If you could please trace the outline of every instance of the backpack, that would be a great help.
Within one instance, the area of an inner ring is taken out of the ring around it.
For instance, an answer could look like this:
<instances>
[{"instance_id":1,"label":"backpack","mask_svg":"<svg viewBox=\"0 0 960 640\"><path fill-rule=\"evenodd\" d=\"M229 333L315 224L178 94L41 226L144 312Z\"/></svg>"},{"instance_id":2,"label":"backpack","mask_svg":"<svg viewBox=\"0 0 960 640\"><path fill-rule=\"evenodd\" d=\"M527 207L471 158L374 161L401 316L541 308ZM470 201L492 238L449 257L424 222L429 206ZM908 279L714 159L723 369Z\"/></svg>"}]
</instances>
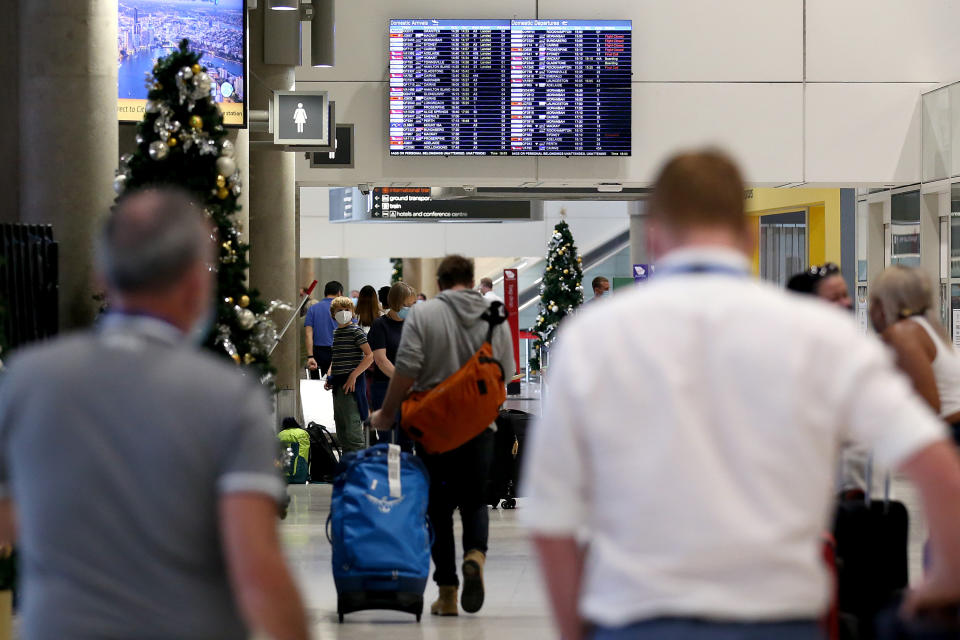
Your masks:
<instances>
[{"instance_id":1,"label":"backpack","mask_svg":"<svg viewBox=\"0 0 960 640\"><path fill-rule=\"evenodd\" d=\"M306 482L308 477L308 461L310 449L310 437L304 429L298 427L283 430L276 435L283 447L291 451L292 459L284 468L287 484L302 484Z\"/></svg>"},{"instance_id":2,"label":"backpack","mask_svg":"<svg viewBox=\"0 0 960 640\"><path fill-rule=\"evenodd\" d=\"M489 326L484 343L458 371L430 390L410 394L401 406L401 427L430 454L442 453L456 449L479 435L497 419L500 406L506 401L505 374L501 365L493 356L491 340L495 327L506 320L507 314L501 302L493 302L490 307L481 317Z\"/></svg>"},{"instance_id":3,"label":"backpack","mask_svg":"<svg viewBox=\"0 0 960 640\"><path fill-rule=\"evenodd\" d=\"M326 533L332 545L332 567L338 598L338 612L341 623L345 614L368 609L390 609L412 613L419 622L423 607L423 594L430 570L432 538L427 512L430 480L424 464L418 457L401 451L398 445L380 444L346 456L334 483Z\"/></svg>"},{"instance_id":4,"label":"backpack","mask_svg":"<svg viewBox=\"0 0 960 640\"><path fill-rule=\"evenodd\" d=\"M311 421L305 429L310 439L309 473L311 482L333 482L342 452L335 438L324 426Z\"/></svg>"}]
</instances>

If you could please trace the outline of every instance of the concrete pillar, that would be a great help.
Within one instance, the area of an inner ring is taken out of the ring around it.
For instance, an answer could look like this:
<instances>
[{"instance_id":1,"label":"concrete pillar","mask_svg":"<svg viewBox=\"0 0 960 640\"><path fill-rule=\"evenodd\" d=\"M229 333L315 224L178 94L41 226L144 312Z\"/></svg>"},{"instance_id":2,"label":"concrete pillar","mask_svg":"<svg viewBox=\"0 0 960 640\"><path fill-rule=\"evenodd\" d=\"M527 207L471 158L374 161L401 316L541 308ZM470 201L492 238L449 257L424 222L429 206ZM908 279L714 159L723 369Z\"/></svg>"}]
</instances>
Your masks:
<instances>
[{"instance_id":1,"label":"concrete pillar","mask_svg":"<svg viewBox=\"0 0 960 640\"><path fill-rule=\"evenodd\" d=\"M5 132L0 137L0 157L7 159L0 174L0 223L19 222L20 163L17 161L19 154L19 59L18 10L19 0L0 0L0 12L5 18L0 24L0 42L4 42L4 53L0 58L0 76L5 79L4 91L0 93L0 125Z\"/></svg>"},{"instance_id":2,"label":"concrete pillar","mask_svg":"<svg viewBox=\"0 0 960 640\"><path fill-rule=\"evenodd\" d=\"M418 293L423 293L429 298L436 296L439 291L436 280L436 272L441 260L440 258L405 258L403 262L404 266L404 281L411 285Z\"/></svg>"},{"instance_id":3,"label":"concrete pillar","mask_svg":"<svg viewBox=\"0 0 960 640\"><path fill-rule=\"evenodd\" d=\"M629 203L628 209L630 216L630 255L632 264L649 264L652 260L648 253L647 230L647 220L644 214L643 202L637 201Z\"/></svg>"},{"instance_id":4,"label":"concrete pillar","mask_svg":"<svg viewBox=\"0 0 960 640\"><path fill-rule=\"evenodd\" d=\"M250 282L266 300L279 299L292 302L298 293L297 270L298 249L296 241L295 172L294 154L251 140L249 157L250 167L248 182L249 202ZM273 90L292 90L294 86L294 66L263 64L264 38L264 3L259 3L258 9L249 11L250 85L250 109L267 109ZM276 385L279 390L295 390L298 377L297 337L287 334L272 355L272 364L277 370ZM286 320L286 313L278 313L274 319L279 326Z\"/></svg>"},{"instance_id":5,"label":"concrete pillar","mask_svg":"<svg viewBox=\"0 0 960 640\"><path fill-rule=\"evenodd\" d=\"M19 47L19 193L21 222L52 225L60 247L60 324L65 329L87 325L93 320L97 307L93 296L91 246L95 229L114 199L112 180L118 163L117 90L117 0L72 0L68 2L18 2Z\"/></svg>"}]
</instances>

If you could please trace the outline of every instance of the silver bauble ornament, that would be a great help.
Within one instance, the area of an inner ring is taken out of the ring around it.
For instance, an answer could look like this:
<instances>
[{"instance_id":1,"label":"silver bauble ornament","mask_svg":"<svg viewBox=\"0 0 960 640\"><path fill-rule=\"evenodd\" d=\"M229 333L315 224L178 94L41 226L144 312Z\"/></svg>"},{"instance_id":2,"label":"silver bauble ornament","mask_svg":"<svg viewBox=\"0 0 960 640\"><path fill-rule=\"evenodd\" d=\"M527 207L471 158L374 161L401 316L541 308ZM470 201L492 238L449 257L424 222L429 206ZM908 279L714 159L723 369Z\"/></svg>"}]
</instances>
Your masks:
<instances>
[{"instance_id":1,"label":"silver bauble ornament","mask_svg":"<svg viewBox=\"0 0 960 640\"><path fill-rule=\"evenodd\" d=\"M169 147L164 141L157 140L150 143L148 151L151 159L156 160L162 160L166 158L169 153Z\"/></svg>"},{"instance_id":2,"label":"silver bauble ornament","mask_svg":"<svg viewBox=\"0 0 960 640\"><path fill-rule=\"evenodd\" d=\"M148 100L145 104L145 113L156 113L159 109L159 103L153 100Z\"/></svg>"},{"instance_id":3,"label":"silver bauble ornament","mask_svg":"<svg viewBox=\"0 0 960 640\"><path fill-rule=\"evenodd\" d=\"M116 194L118 195L122 194L126 187L127 176L121 173L116 176L113 182L113 187Z\"/></svg>"},{"instance_id":4,"label":"silver bauble ornament","mask_svg":"<svg viewBox=\"0 0 960 640\"><path fill-rule=\"evenodd\" d=\"M233 158L234 156L234 146L232 142L228 140L224 140L221 144L221 150L220 154L222 157ZM231 175L226 173L223 175Z\"/></svg>"},{"instance_id":5,"label":"silver bauble ornament","mask_svg":"<svg viewBox=\"0 0 960 640\"><path fill-rule=\"evenodd\" d=\"M182 127L181 123L179 121L173 120L166 125L166 129L172 133L178 133Z\"/></svg>"},{"instance_id":6,"label":"silver bauble ornament","mask_svg":"<svg viewBox=\"0 0 960 640\"><path fill-rule=\"evenodd\" d=\"M134 154L126 153L120 156L120 162L121 166L127 166L133 160Z\"/></svg>"},{"instance_id":7,"label":"silver bauble ornament","mask_svg":"<svg viewBox=\"0 0 960 640\"><path fill-rule=\"evenodd\" d=\"M236 163L231 157L221 156L216 160L216 166L218 174L225 176L231 176L236 170Z\"/></svg>"},{"instance_id":8,"label":"silver bauble ornament","mask_svg":"<svg viewBox=\"0 0 960 640\"><path fill-rule=\"evenodd\" d=\"M256 324L256 316L251 310L243 308L238 305L235 305L234 309L237 316L238 323L241 328L245 330L250 330Z\"/></svg>"},{"instance_id":9,"label":"silver bauble ornament","mask_svg":"<svg viewBox=\"0 0 960 640\"><path fill-rule=\"evenodd\" d=\"M193 72L189 66L183 66L178 72L178 76L183 78L185 80L190 80L193 76Z\"/></svg>"},{"instance_id":10,"label":"silver bauble ornament","mask_svg":"<svg viewBox=\"0 0 960 640\"><path fill-rule=\"evenodd\" d=\"M241 184L237 183L230 188L230 190L233 195L239 197L242 192Z\"/></svg>"},{"instance_id":11,"label":"silver bauble ornament","mask_svg":"<svg viewBox=\"0 0 960 640\"><path fill-rule=\"evenodd\" d=\"M136 143L138 146L142 144L145 140L145 139L142 135L138 133L135 138Z\"/></svg>"}]
</instances>

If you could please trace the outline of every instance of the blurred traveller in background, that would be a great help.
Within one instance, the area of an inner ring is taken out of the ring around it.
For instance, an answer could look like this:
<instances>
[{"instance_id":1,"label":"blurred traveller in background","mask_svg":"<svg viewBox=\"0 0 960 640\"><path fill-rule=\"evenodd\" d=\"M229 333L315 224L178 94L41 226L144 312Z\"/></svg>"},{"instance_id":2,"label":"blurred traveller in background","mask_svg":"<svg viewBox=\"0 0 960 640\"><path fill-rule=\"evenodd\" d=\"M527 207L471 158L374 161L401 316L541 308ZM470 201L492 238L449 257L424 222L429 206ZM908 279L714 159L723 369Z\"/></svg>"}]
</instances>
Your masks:
<instances>
[{"instance_id":1,"label":"blurred traveller in background","mask_svg":"<svg viewBox=\"0 0 960 640\"><path fill-rule=\"evenodd\" d=\"M336 321L330 315L330 305L333 299L343 294L343 287L338 281L328 281L324 288L324 298L308 310L305 321L305 340L311 379L320 379L321 375L325 375L329 369L332 355L333 333L337 327Z\"/></svg>"},{"instance_id":2,"label":"blurred traveller in background","mask_svg":"<svg viewBox=\"0 0 960 640\"><path fill-rule=\"evenodd\" d=\"M853 302L846 283L839 268L835 263L826 263L821 266L815 266L790 278L786 289L800 293L813 294L827 302L834 304L848 310L853 310Z\"/></svg>"},{"instance_id":3,"label":"blurred traveller in background","mask_svg":"<svg viewBox=\"0 0 960 640\"><path fill-rule=\"evenodd\" d=\"M388 297L392 286L382 286L378 291L378 299L380 303L381 307L384 311L389 307Z\"/></svg>"},{"instance_id":4,"label":"blurred traveller in background","mask_svg":"<svg viewBox=\"0 0 960 640\"><path fill-rule=\"evenodd\" d=\"M848 438L872 448L879 464L905 470L920 491L930 520L936 562L927 581L908 597L908 609L960 599L960 460L941 423L915 395L876 340L861 335L845 313L782 292L751 277L749 258L756 244L744 214L742 181L737 167L720 152L705 151L674 156L659 173L649 204L651 245L660 259L655 278L598 309L587 309L566 324L550 374L550 394L527 456L528 501L521 515L532 531L555 613L564 639L726 638L791 640L820 638L817 620L827 607L830 582L818 549L832 509L837 448Z\"/></svg>"},{"instance_id":5,"label":"blurred traveller in background","mask_svg":"<svg viewBox=\"0 0 960 640\"><path fill-rule=\"evenodd\" d=\"M416 301L416 293L411 286L403 282L396 282L390 289L388 297L387 313L374 321L373 326L368 334L368 339L373 352L375 365L371 373L371 408L375 411L382 407L390 380L393 376L396 359L405 320ZM412 441L401 432L397 440L407 451L412 451ZM371 431L371 442L375 437L386 442L391 442L390 434Z\"/></svg>"},{"instance_id":6,"label":"blurred traveller in background","mask_svg":"<svg viewBox=\"0 0 960 640\"><path fill-rule=\"evenodd\" d=\"M458 371L482 345L489 326L481 317L491 306L475 289L473 261L458 255L445 257L438 267L437 278L440 294L433 300L415 306L405 321L394 370L382 408L371 417L373 428L382 431L391 430L402 401L409 391L425 391L433 388ZM436 568L434 579L440 588L440 597L431 607L431 614L458 616L457 598L459 583L456 566L453 514L458 508L463 526L464 582L461 604L465 612L474 613L481 608L485 595L482 576L487 552L489 521L486 487L493 456L494 432L489 429L455 450L443 454L422 456L431 480L428 512L435 531L432 555ZM514 371L513 346L507 323L503 323L495 329L492 339L493 355L505 371Z\"/></svg>"},{"instance_id":7,"label":"blurred traveller in background","mask_svg":"<svg viewBox=\"0 0 960 640\"><path fill-rule=\"evenodd\" d=\"M0 388L0 543L10 538L15 521L24 574L21 637L29 639L114 638L246 638L250 632L262 632L272 638L307 638L305 613L279 545L277 530L278 503L286 492L275 465L277 449L264 390L241 375L233 364L196 349L212 321L214 281L210 266L216 257L209 224L186 194L166 188L128 193L107 218L98 249L99 269L107 287L112 310L98 327L19 352Z\"/></svg>"},{"instance_id":8,"label":"blurred traveller in background","mask_svg":"<svg viewBox=\"0 0 960 640\"><path fill-rule=\"evenodd\" d=\"M428 298L427 297L424 293L420 293L417 297L417 301L420 302L426 302Z\"/></svg>"},{"instance_id":9,"label":"blurred traveller in background","mask_svg":"<svg viewBox=\"0 0 960 640\"><path fill-rule=\"evenodd\" d=\"M480 279L479 291L488 302L488 303L497 302L504 302L493 290L494 287L492 279L485 277Z\"/></svg>"},{"instance_id":10,"label":"blurred traveller in background","mask_svg":"<svg viewBox=\"0 0 960 640\"><path fill-rule=\"evenodd\" d=\"M382 312L378 298L376 289L372 286L366 284L360 291L356 308L356 314L357 324L365 334L368 334L375 320L381 316Z\"/></svg>"},{"instance_id":11,"label":"blurred traveller in background","mask_svg":"<svg viewBox=\"0 0 960 640\"><path fill-rule=\"evenodd\" d=\"M369 417L365 372L373 362L373 355L365 333L354 321L354 308L350 298L338 297L331 302L330 311L338 326L334 332L331 364L325 388L333 391L334 418L337 436L344 453L359 451L365 447L362 423Z\"/></svg>"},{"instance_id":12,"label":"blurred traveller in background","mask_svg":"<svg viewBox=\"0 0 960 640\"><path fill-rule=\"evenodd\" d=\"M934 309L931 285L926 275L919 269L900 266L892 266L887 268L871 287L869 314L873 325L885 343L894 350L897 365L910 379L916 391L951 426L953 438L960 444L960 356L948 340Z\"/></svg>"},{"instance_id":13,"label":"blurred traveller in background","mask_svg":"<svg viewBox=\"0 0 960 640\"><path fill-rule=\"evenodd\" d=\"M610 282L606 277L598 276L592 280L592 287L594 294L594 300L596 300L606 296L610 289Z\"/></svg>"}]
</instances>

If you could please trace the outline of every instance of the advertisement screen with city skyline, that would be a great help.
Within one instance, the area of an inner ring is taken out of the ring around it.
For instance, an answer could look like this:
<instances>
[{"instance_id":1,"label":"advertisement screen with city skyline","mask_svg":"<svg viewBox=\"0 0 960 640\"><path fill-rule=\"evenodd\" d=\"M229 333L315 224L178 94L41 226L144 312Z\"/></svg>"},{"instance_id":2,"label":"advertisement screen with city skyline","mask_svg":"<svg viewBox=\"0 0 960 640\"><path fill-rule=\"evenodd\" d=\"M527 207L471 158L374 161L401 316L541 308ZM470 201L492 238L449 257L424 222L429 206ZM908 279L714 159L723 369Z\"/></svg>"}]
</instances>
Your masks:
<instances>
[{"instance_id":1,"label":"advertisement screen with city skyline","mask_svg":"<svg viewBox=\"0 0 960 640\"><path fill-rule=\"evenodd\" d=\"M245 126L246 71L245 56L245 0L119 0L118 59L118 116L120 121L138 121L142 119L148 91L146 77L152 70L155 61L175 49L183 38L189 39L191 48L203 54L200 61L213 81L213 96L224 115L224 124L228 126Z\"/></svg>"}]
</instances>

